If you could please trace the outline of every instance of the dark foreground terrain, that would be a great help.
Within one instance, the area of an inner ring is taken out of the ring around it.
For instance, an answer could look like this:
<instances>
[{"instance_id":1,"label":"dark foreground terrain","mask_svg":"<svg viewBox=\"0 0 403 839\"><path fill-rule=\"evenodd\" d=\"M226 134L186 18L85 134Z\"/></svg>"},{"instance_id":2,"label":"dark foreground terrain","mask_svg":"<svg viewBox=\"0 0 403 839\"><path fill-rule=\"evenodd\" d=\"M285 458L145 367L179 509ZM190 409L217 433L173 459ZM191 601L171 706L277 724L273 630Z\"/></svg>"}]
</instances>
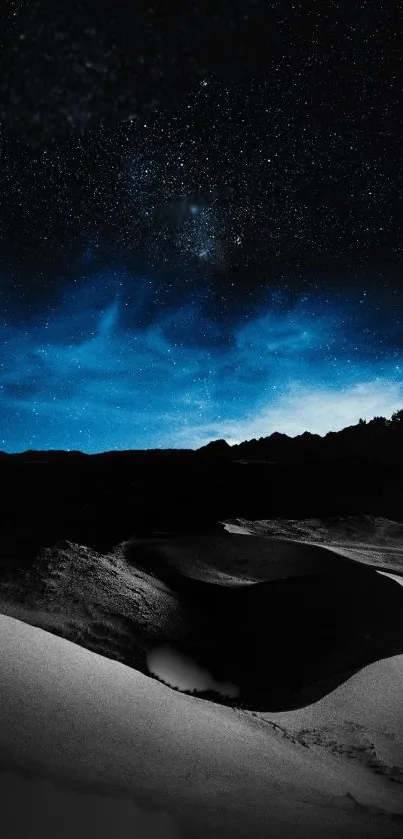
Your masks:
<instances>
[{"instance_id":1,"label":"dark foreground terrain","mask_svg":"<svg viewBox=\"0 0 403 839\"><path fill-rule=\"evenodd\" d=\"M80 452L30 451L19 454L0 454L0 476L5 491L0 514L0 533L7 554L29 558L40 548L65 538L103 552L134 534L145 535L162 531L198 531L213 526L220 520L237 517L253 520L284 517L297 519L366 514L379 515L399 522L403 508L403 422L380 427L356 426L322 439L312 435L291 439L281 434L231 447L221 440L199 450L166 450L111 452L88 456Z\"/></svg>"},{"instance_id":2,"label":"dark foreground terrain","mask_svg":"<svg viewBox=\"0 0 403 839\"><path fill-rule=\"evenodd\" d=\"M231 682L239 689L237 699L219 697L220 702L261 710L285 710L312 702L368 663L403 651L403 589L378 572L372 561L351 559L341 550L331 553L311 539L268 538L267 534L248 537L223 532L222 521L234 519L263 520L341 519L362 515L399 521L403 501L402 462L383 453L383 459L362 450L360 456L320 457L289 459L280 442L279 461L239 458L239 449L219 442L198 451L114 452L91 456L76 452L33 452L0 456L2 482L7 489L0 520L2 546L0 596L7 605L2 610L16 616L16 607L29 610L29 621L53 630L148 673L147 654L158 645L169 644L207 669L215 679ZM206 553L210 569L217 572L227 556L227 579L206 576ZM257 554L261 559L259 579L247 578ZM197 552L205 565L203 574L194 572ZM240 544L246 548L240 566L235 558ZM204 697L218 700L209 690Z\"/></svg>"},{"instance_id":3,"label":"dark foreground terrain","mask_svg":"<svg viewBox=\"0 0 403 839\"><path fill-rule=\"evenodd\" d=\"M403 651L403 469L400 449L330 453L303 457L302 450L262 457L265 440L249 458L220 442L202 451L120 452L92 456L62 452L33 452L0 456L0 471L5 492L0 515L1 550L0 585L2 696L0 735L4 765L0 786L2 809L14 826L13 839L30 836L109 837L112 823L121 835L181 839L232 839L247 836L304 839L351 836L396 839L401 832L403 771L401 699ZM151 658L166 648L207 672L216 685L232 685L233 694L209 687L181 693L175 679L152 670Z\"/></svg>"}]
</instances>

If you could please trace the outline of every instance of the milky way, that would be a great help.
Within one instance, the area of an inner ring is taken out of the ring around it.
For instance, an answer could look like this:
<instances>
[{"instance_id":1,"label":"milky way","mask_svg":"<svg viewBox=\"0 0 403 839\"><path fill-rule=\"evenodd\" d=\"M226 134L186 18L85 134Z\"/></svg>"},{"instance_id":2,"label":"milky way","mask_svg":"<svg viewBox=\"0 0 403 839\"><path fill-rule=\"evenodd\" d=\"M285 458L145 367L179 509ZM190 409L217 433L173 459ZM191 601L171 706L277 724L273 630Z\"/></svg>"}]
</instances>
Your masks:
<instances>
[{"instance_id":1,"label":"milky way","mask_svg":"<svg viewBox=\"0 0 403 839\"><path fill-rule=\"evenodd\" d=\"M211 16L196 3L175 23L149 4L105 14L88 2L58 10L43 0L33 10L24 2L15 3L7 21L5 55L1 195L2 246L0 258L3 331L0 376L2 399L0 447L7 451L35 448L73 448L91 452L117 448L194 447L221 436L232 442L281 430L292 435L307 430L322 433L377 414L388 415L402 406L402 289L401 136L398 117L403 76L397 56L399 20L382 8L376 15L363 3L344 14L336 2L291 13L286 3L251 3L247 14L226 3Z\"/></svg>"}]
</instances>

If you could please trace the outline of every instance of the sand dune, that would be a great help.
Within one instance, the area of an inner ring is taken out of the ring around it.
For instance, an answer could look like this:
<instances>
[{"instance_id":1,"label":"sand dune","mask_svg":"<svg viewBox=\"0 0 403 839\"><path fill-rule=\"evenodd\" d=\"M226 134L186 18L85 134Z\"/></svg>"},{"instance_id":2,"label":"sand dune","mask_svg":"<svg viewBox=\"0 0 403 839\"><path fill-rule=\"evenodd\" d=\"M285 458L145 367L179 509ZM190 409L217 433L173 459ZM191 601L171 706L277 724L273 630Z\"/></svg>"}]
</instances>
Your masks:
<instances>
[{"instance_id":1,"label":"sand dune","mask_svg":"<svg viewBox=\"0 0 403 839\"><path fill-rule=\"evenodd\" d=\"M403 574L403 524L380 516L362 515L360 516L350 516L297 520L290 519L253 521L238 519L223 523L225 530L232 534L266 538L271 542L277 539L287 544L293 543L302 546L318 547L360 563Z\"/></svg>"},{"instance_id":2,"label":"sand dune","mask_svg":"<svg viewBox=\"0 0 403 839\"><path fill-rule=\"evenodd\" d=\"M224 526L221 530L217 529L205 532L189 533L144 540L134 539L125 544L126 554L136 567L143 559L145 568L152 569L161 577L169 569L177 570L183 575L208 582L226 586L244 585L262 580L286 579L316 572L322 568L325 561L327 569L331 566L332 560L326 553L323 545L286 536L252 532L255 523L251 523L249 532L245 526L242 531L236 525L234 530L230 524Z\"/></svg>"},{"instance_id":3,"label":"sand dune","mask_svg":"<svg viewBox=\"0 0 403 839\"><path fill-rule=\"evenodd\" d=\"M1 612L65 637L82 646L150 675L150 652L169 646L178 660L192 660L196 669L209 673L209 683L237 685L237 705L256 711L283 711L305 706L331 691L360 668L385 657L403 653L402 588L386 575L375 572L384 565L373 566L340 554L340 544L324 542L325 524L320 522L233 522L200 534L162 534L153 538L129 540L107 556L68 542L44 550L35 565L0 582ZM362 529L362 522L338 522L338 529ZM314 529L321 532L323 541L311 542ZM374 523L364 520L366 531ZM393 533L398 535L399 525L394 523Z\"/></svg>"},{"instance_id":4,"label":"sand dune","mask_svg":"<svg viewBox=\"0 0 403 839\"><path fill-rule=\"evenodd\" d=\"M9 617L0 616L0 664L2 676L0 742L3 763L1 809L15 829L8 832L9 839L58 836L101 839L111 835L110 826L114 817L113 835L122 836L204 839L235 839L243 836L306 839L328 837L397 837L402 834L402 784L385 774L378 774L363 763L325 747L299 742L294 733L300 725L301 711L283 715L277 727L262 718L174 692L137 671L97 655L63 639ZM403 657L399 656L367 667L332 694L312 707L315 731L332 720L337 729L354 713L371 734L377 719L377 707L383 709L379 721L394 744L396 760L402 728ZM158 815L143 811L160 809ZM81 821L72 830L75 817Z\"/></svg>"},{"instance_id":5,"label":"sand dune","mask_svg":"<svg viewBox=\"0 0 403 839\"><path fill-rule=\"evenodd\" d=\"M110 836L167 839L237 839L241 837L300 839L401 836L403 824L403 656L401 650L402 524L368 517L340 520L231 522L203 534L164 534L152 539L133 539L106 555L68 542L44 550L33 566L2 577L0 584L0 665L2 688L0 699L0 803L4 820L15 826L6 839L92 839ZM213 650L225 654L227 642L234 646L233 667L242 654L251 679L260 667L271 678L285 678L311 659L311 674L294 710L249 710L182 694L146 675L149 653L165 642L185 642L190 638L197 654L197 638L207 640L206 667ZM324 658L312 658L312 649L322 635L325 639ZM331 655L327 645L336 627L341 636ZM272 638L280 649L276 663ZM313 694L308 681L318 678Z\"/></svg>"}]
</instances>

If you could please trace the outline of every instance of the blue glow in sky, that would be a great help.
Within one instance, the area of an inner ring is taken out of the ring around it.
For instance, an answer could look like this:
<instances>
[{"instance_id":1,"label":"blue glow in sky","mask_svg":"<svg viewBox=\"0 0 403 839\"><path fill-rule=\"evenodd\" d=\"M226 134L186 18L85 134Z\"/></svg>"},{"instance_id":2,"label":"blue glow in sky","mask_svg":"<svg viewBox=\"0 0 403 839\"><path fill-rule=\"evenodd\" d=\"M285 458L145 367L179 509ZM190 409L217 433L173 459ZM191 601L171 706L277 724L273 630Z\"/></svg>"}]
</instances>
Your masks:
<instances>
[{"instance_id":1,"label":"blue glow in sky","mask_svg":"<svg viewBox=\"0 0 403 839\"><path fill-rule=\"evenodd\" d=\"M402 408L403 323L401 172L401 127L397 116L402 86L399 33L385 3L371 17L365 3L340 11L340 3L318 4L314 15L307 15L303 4L249 2L246 17L242 4L216 3L210 16L201 2L185 3L178 22L166 5L115 3L112 16L105 15L104 4L38 2L21 4L5 18L4 85L11 92L2 113L0 300L2 307L0 449L59 448L93 452L116 449L199 446L222 436L231 442L283 432L293 436L306 430L322 434Z\"/></svg>"},{"instance_id":2,"label":"blue glow in sky","mask_svg":"<svg viewBox=\"0 0 403 839\"><path fill-rule=\"evenodd\" d=\"M239 311L220 325L210 319L196 300L157 311L155 305L156 287L154 281L129 275L111 276L105 272L90 278L23 319L15 311L4 324L0 374L2 401L0 448L5 451L54 448L81 450L90 453L115 449L152 448L196 448L218 437L232 443L281 431L293 436L306 430L322 434L377 415L389 416L403 406L403 356L398 322L383 323L383 310L370 295L357 294L353 300L301 295L285 302L275 292L244 315Z\"/></svg>"}]
</instances>

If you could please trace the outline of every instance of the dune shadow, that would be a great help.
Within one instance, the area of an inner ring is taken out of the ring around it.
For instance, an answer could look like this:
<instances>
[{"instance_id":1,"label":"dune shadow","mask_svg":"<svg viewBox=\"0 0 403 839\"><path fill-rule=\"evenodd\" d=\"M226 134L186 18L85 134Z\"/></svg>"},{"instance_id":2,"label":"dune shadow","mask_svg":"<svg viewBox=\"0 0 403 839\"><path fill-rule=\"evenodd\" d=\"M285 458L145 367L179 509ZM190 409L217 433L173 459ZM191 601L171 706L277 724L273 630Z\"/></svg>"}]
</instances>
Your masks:
<instances>
[{"instance_id":1,"label":"dune shadow","mask_svg":"<svg viewBox=\"0 0 403 839\"><path fill-rule=\"evenodd\" d=\"M283 711L303 707L322 698L360 669L375 661L403 652L403 628L401 618L403 606L403 588L371 568L317 548L311 552L318 560L312 561L309 550L304 550L308 563L302 560L299 574L245 585L221 585L190 577L167 559L163 545L152 539L125 545L126 559L161 580L173 590L186 611L186 632L176 636L174 631L168 640L178 653L209 673L217 683L229 683L239 687L237 698L224 697L214 690L195 690L196 695L215 701L261 711ZM298 554L297 545L291 549Z\"/></svg>"}]
</instances>

